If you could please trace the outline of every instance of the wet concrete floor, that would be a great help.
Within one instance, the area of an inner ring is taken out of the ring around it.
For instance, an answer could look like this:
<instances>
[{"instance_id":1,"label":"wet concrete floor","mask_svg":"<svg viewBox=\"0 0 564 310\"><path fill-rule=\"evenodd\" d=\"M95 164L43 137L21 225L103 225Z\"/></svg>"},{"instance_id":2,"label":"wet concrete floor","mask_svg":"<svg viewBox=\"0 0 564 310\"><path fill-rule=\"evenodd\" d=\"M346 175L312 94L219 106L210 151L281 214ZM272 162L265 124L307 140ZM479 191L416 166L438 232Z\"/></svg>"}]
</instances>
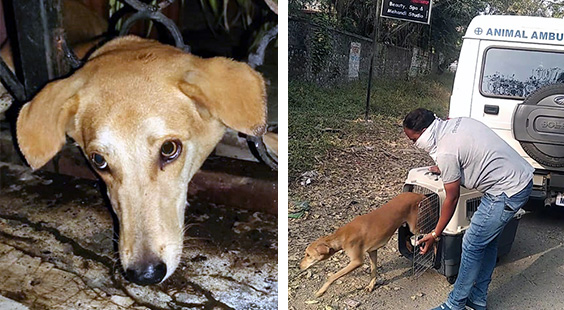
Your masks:
<instances>
[{"instance_id":1,"label":"wet concrete floor","mask_svg":"<svg viewBox=\"0 0 564 310\"><path fill-rule=\"evenodd\" d=\"M115 248L113 222L110 209L100 193L97 182L45 172L32 173L28 168L0 162L0 295L21 303L31 309L275 309L277 304L277 219L274 215L210 203L208 199L200 199L196 196L190 197L186 218L185 247L181 264L172 276L160 285L145 287L134 285L124 279Z\"/></svg>"}]
</instances>

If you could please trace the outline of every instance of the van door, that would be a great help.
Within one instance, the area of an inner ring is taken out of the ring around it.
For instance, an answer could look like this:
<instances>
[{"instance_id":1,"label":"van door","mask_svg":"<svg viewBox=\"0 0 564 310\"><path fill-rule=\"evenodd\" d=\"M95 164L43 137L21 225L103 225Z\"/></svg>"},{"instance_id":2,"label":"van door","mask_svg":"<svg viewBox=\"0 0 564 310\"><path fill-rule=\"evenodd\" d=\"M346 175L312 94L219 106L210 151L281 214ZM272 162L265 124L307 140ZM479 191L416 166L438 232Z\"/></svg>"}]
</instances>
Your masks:
<instances>
[{"instance_id":1,"label":"van door","mask_svg":"<svg viewBox=\"0 0 564 310\"><path fill-rule=\"evenodd\" d=\"M481 121L491 128L514 148L536 168L543 169L540 165L530 158L515 139L512 130L513 115L517 104L523 103L523 99L542 86L564 82L564 48L559 46L545 46L537 44L531 44L510 42L481 40L479 48L479 73L475 75L472 105L470 116Z\"/></svg>"}]
</instances>

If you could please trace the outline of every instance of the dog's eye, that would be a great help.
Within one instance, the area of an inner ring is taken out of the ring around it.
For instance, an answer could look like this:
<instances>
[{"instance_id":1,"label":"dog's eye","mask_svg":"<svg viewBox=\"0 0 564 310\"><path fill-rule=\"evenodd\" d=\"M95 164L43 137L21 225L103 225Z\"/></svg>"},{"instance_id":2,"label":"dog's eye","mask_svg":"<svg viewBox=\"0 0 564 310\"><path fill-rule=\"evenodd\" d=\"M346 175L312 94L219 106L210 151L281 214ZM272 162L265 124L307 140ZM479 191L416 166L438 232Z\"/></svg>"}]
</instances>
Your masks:
<instances>
[{"instance_id":1,"label":"dog's eye","mask_svg":"<svg viewBox=\"0 0 564 310\"><path fill-rule=\"evenodd\" d=\"M101 155L97 153L92 153L91 158L92 163L93 163L96 168L102 170L106 168L107 168L108 165L104 157Z\"/></svg>"},{"instance_id":2,"label":"dog's eye","mask_svg":"<svg viewBox=\"0 0 564 310\"><path fill-rule=\"evenodd\" d=\"M169 162L177 158L179 155L181 151L181 142L177 140L167 140L162 144L161 149L161 156L162 158L165 163Z\"/></svg>"}]
</instances>

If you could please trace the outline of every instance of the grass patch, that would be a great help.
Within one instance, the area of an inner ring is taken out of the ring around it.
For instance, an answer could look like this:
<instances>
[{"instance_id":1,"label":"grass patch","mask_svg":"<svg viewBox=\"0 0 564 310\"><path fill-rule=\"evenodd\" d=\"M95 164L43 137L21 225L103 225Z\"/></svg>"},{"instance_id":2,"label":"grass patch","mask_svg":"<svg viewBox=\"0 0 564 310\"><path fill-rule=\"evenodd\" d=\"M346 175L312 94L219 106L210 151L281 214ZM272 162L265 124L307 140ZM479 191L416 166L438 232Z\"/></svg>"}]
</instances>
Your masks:
<instances>
[{"instance_id":1,"label":"grass patch","mask_svg":"<svg viewBox=\"0 0 564 310\"><path fill-rule=\"evenodd\" d=\"M311 83L291 81L289 85L289 177L293 179L299 176L303 172L314 169L315 162L323 160L330 148L339 147L339 141L334 133L339 131L354 132L359 130L352 121L364 117L366 98L366 81L350 83L346 85L329 88L322 88ZM448 114L448 104L453 81L453 74L444 74L439 76L431 76L408 81L387 79L374 81L372 89L370 113L371 117L391 117L402 119L407 113L416 108L423 107L431 110L443 117Z\"/></svg>"}]
</instances>

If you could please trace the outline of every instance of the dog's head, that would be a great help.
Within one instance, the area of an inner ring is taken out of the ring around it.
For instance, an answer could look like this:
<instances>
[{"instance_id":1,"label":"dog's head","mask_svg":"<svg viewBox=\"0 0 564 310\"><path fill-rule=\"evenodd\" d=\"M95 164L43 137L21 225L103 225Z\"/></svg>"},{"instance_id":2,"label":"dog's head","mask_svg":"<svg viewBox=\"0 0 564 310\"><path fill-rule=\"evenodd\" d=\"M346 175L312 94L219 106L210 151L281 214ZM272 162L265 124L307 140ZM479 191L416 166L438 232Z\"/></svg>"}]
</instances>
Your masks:
<instances>
[{"instance_id":1,"label":"dog's head","mask_svg":"<svg viewBox=\"0 0 564 310\"><path fill-rule=\"evenodd\" d=\"M306 249L304 257L300 264L300 269L305 270L310 267L319 262L327 259L333 255L336 251L330 246L325 237L322 237L311 243Z\"/></svg>"},{"instance_id":2,"label":"dog's head","mask_svg":"<svg viewBox=\"0 0 564 310\"><path fill-rule=\"evenodd\" d=\"M119 221L119 252L122 265L130 280L139 284L152 284L161 282L173 273L179 263L183 245L183 230L188 182L221 138L227 126L250 135L264 134L266 113L264 81L261 76L245 64L222 58L202 59L157 42L130 36L111 41L93 54L85 65L70 77L50 83L31 101L22 108L17 121L17 138L19 146L27 161L33 169L40 168L60 150L67 134L76 141L100 177L107 185L107 193Z\"/></svg>"}]
</instances>

